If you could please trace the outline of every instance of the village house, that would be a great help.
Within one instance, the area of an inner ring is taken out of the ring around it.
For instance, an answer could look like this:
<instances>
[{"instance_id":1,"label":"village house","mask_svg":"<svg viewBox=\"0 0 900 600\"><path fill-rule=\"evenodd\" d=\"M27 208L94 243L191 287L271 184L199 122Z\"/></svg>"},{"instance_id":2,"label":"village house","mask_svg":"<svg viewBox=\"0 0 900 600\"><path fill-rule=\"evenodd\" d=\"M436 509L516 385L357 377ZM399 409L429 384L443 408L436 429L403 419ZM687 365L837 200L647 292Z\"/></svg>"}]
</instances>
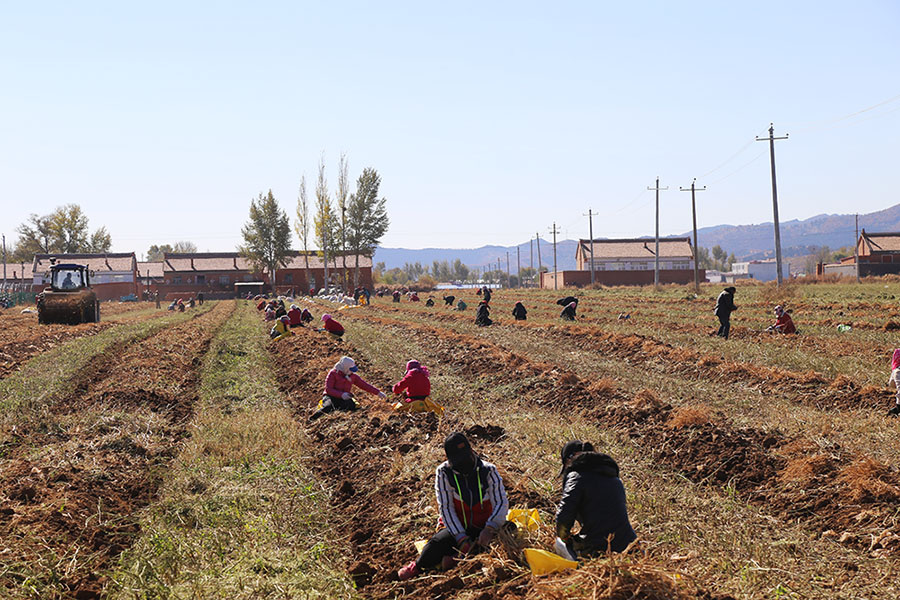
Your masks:
<instances>
[{"instance_id":1,"label":"village house","mask_svg":"<svg viewBox=\"0 0 900 600\"><path fill-rule=\"evenodd\" d=\"M590 285L592 264L595 284L606 285L653 285L656 259L655 239L634 239L580 240L576 249L576 270L542 274L541 287L547 288ZM688 237L660 238L659 243L659 280L661 284L670 283L686 284L693 283L694 253ZM700 269L700 278L705 279L705 271Z\"/></svg>"},{"instance_id":2,"label":"village house","mask_svg":"<svg viewBox=\"0 0 900 600\"><path fill-rule=\"evenodd\" d=\"M863 229L858 237L856 249L859 258L858 267L860 277L885 275L890 274L900 274L900 232L890 232L868 233ZM857 273L857 266L855 257L851 256L843 259L837 263L819 265L817 269L817 275L827 274L842 275L855 277Z\"/></svg>"}]
</instances>

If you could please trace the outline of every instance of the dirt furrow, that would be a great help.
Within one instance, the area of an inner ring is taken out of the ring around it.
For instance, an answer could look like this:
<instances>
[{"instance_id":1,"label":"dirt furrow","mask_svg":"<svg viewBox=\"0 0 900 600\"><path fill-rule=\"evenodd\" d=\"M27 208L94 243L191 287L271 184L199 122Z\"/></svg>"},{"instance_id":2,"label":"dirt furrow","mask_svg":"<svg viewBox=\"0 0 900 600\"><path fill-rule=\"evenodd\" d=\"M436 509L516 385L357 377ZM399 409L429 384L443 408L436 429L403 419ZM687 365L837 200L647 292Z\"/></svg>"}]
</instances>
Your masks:
<instances>
[{"instance_id":1,"label":"dirt furrow","mask_svg":"<svg viewBox=\"0 0 900 600\"><path fill-rule=\"evenodd\" d=\"M186 428L197 393L199 365L213 335L235 307L226 301L193 319L168 328L99 361L104 368L81 374L80 382L66 399L51 406L41 426L20 433L16 445L9 448L0 468L0 539L4 539L4 559L12 568L0 576L0 589L11 591L26 583L41 590L42 597L99 598L106 582L102 571L131 542L138 526L133 513L151 501L162 478L162 468L174 454Z\"/></svg>"},{"instance_id":2,"label":"dirt furrow","mask_svg":"<svg viewBox=\"0 0 900 600\"><path fill-rule=\"evenodd\" d=\"M587 382L557 366L535 363L484 340L445 329L357 312L353 317L394 329L399 338L403 329L410 330L434 351L440 362L454 365L477 376L496 377L497 372L537 375L536 381L525 379L517 392L538 405L569 410L576 406L606 425L618 428L650 450L658 460L695 481L731 486L768 510L785 518L800 519L818 532L838 532L846 543L885 555L900 551L900 526L895 521L896 504L900 499L900 477L895 470L832 445L827 453L808 440L788 440L781 433L734 427L724 416L714 414L703 406L674 408L646 389L632 397L616 390L613 383Z\"/></svg>"}]
</instances>

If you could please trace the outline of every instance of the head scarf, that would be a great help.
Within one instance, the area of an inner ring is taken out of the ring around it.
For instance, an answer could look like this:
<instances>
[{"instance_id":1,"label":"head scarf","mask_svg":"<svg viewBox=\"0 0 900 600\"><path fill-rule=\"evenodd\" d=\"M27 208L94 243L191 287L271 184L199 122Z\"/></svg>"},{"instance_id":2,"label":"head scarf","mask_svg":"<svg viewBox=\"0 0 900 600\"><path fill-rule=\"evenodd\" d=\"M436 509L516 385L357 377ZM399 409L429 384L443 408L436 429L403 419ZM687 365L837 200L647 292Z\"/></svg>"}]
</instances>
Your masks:
<instances>
[{"instance_id":1,"label":"head scarf","mask_svg":"<svg viewBox=\"0 0 900 600\"><path fill-rule=\"evenodd\" d=\"M891 363L891 370L895 369L900 368L900 348L894 350Z\"/></svg>"},{"instance_id":2,"label":"head scarf","mask_svg":"<svg viewBox=\"0 0 900 600\"><path fill-rule=\"evenodd\" d=\"M358 370L354 360L348 356L344 356L336 363L334 368L343 374L347 375Z\"/></svg>"},{"instance_id":3,"label":"head scarf","mask_svg":"<svg viewBox=\"0 0 900 600\"><path fill-rule=\"evenodd\" d=\"M406 366L406 371L408 372L412 370L416 370L417 369L421 371L427 376L431 375L430 374L428 369L416 360L409 360Z\"/></svg>"},{"instance_id":4,"label":"head scarf","mask_svg":"<svg viewBox=\"0 0 900 600\"><path fill-rule=\"evenodd\" d=\"M332 319L332 316L329 314L323 314L321 318L323 320L321 321L326 321Z\"/></svg>"}]
</instances>

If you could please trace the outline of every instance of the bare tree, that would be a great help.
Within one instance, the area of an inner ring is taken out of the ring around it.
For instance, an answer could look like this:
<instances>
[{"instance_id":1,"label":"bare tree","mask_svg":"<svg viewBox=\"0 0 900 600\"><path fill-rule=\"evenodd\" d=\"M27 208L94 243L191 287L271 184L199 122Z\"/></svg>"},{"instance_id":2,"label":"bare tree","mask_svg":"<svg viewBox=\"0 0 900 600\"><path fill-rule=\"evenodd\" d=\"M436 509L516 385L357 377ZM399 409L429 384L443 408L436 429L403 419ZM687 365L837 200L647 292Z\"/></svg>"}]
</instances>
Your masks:
<instances>
[{"instance_id":1,"label":"bare tree","mask_svg":"<svg viewBox=\"0 0 900 600\"><path fill-rule=\"evenodd\" d=\"M309 264L309 246L308 242L310 225L309 220L309 207L306 187L305 176L302 176L299 188L298 198L296 212L295 231L301 241L304 255L306 277L307 285L312 285L312 281Z\"/></svg>"}]
</instances>

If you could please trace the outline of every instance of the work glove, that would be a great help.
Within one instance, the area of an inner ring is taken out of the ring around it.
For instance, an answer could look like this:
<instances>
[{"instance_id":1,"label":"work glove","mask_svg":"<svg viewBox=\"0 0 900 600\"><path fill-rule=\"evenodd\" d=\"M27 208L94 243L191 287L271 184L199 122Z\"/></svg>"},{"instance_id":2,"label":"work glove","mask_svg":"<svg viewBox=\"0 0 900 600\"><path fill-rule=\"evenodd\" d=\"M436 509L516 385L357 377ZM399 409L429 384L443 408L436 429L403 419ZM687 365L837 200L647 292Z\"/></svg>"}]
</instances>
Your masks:
<instances>
[{"instance_id":1,"label":"work glove","mask_svg":"<svg viewBox=\"0 0 900 600\"><path fill-rule=\"evenodd\" d=\"M352 398L352 394L348 392L344 392L341 397L342 397L343 400L349 400Z\"/></svg>"},{"instance_id":2,"label":"work glove","mask_svg":"<svg viewBox=\"0 0 900 600\"><path fill-rule=\"evenodd\" d=\"M493 539L496 533L496 529L490 526L486 526L481 532L478 537L477 541L478 545L484 548L488 547Z\"/></svg>"},{"instance_id":3,"label":"work glove","mask_svg":"<svg viewBox=\"0 0 900 600\"><path fill-rule=\"evenodd\" d=\"M385 393L381 391L379 391L378 396L380 399L385 400L387 397Z\"/></svg>"}]
</instances>

